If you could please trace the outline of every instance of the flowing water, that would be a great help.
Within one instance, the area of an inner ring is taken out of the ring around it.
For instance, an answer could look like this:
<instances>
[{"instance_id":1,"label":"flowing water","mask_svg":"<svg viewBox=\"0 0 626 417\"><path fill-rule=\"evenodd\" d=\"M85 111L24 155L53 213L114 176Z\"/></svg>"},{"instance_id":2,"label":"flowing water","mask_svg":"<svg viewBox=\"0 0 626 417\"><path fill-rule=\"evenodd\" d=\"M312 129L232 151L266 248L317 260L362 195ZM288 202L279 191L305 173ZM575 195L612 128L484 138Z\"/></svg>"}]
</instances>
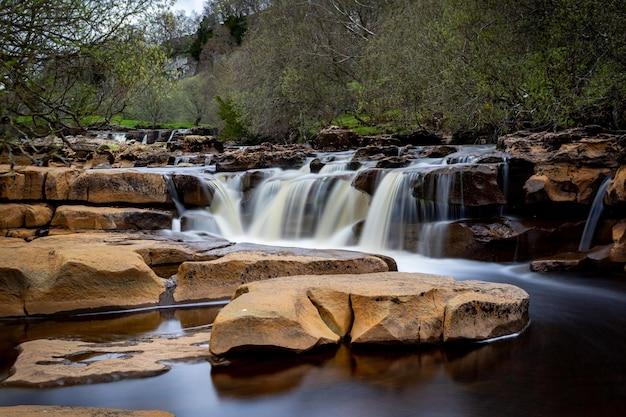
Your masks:
<instances>
[{"instance_id":1,"label":"flowing water","mask_svg":"<svg viewBox=\"0 0 626 417\"><path fill-rule=\"evenodd\" d=\"M579 251L587 251L591 249L592 243L598 223L604 209L604 198L607 190L611 182L611 178L607 177L598 189L590 210L579 246Z\"/></svg>"},{"instance_id":2,"label":"flowing water","mask_svg":"<svg viewBox=\"0 0 626 417\"><path fill-rule=\"evenodd\" d=\"M452 164L474 164L478 156L494 151L489 147L470 147L448 158L419 160L407 167L381 173L375 181L378 185L372 197L352 186L355 177L372 165L367 163L356 171L350 171L351 153L317 155L328 164L316 175L306 165L300 170L267 169L251 173L214 174L205 168L163 169L165 173L184 172L199 176L214 197L210 208L187 210L181 203L175 228L190 239L201 239L204 234L224 236L230 240L316 247L361 248L394 256L401 271L443 274L461 278L515 284L530 293L531 326L517 337L497 341L424 348L355 350L344 347L303 357L256 357L244 367L213 370L208 362L175 363L170 371L157 377L51 389L0 388L0 405L47 404L166 410L180 416L302 416L540 416L626 416L626 336L626 282L610 276L539 275L529 272L527 264L505 265L426 257L442 255L443 237L450 222L468 215L463 203L449 204L462 179L452 175L426 175ZM0 322L0 379L6 375L17 354L16 347L22 341L48 337L75 337L95 341L127 340L138 336L174 334L210 326L220 306L205 305L194 308L154 310L111 316L90 316L57 321ZM171 198L181 201L173 190Z\"/></svg>"}]
</instances>

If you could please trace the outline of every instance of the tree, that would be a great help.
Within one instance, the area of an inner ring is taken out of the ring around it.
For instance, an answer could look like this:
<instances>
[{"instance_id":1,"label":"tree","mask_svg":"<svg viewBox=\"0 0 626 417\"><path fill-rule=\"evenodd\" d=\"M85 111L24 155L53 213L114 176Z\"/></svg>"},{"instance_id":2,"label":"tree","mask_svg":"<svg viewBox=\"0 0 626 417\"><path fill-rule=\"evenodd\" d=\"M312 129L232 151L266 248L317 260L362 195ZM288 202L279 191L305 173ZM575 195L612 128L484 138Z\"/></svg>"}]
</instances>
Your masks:
<instances>
[{"instance_id":1,"label":"tree","mask_svg":"<svg viewBox=\"0 0 626 417\"><path fill-rule=\"evenodd\" d=\"M144 42L141 32L134 24L142 17L167 5L165 0L126 0L122 2L111 0L0 0L0 98L5 122L15 131L26 137L51 133L62 133L69 128L83 126L85 115L103 115L105 122L113 114L122 110L130 94L141 78L142 70L151 65L145 61L159 58L160 54Z\"/></svg>"}]
</instances>

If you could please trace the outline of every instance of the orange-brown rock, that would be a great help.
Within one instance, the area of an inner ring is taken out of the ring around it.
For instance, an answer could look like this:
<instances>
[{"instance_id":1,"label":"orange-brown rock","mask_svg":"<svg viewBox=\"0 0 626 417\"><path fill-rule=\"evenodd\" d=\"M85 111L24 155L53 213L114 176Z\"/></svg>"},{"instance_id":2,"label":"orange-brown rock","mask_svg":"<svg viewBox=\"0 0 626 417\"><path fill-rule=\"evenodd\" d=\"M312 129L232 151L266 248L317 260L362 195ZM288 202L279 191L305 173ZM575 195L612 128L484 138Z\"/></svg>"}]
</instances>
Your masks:
<instances>
[{"instance_id":1,"label":"orange-brown rock","mask_svg":"<svg viewBox=\"0 0 626 417\"><path fill-rule=\"evenodd\" d=\"M621 206L626 205L626 166L621 166L617 171L608 188L606 197L604 201L610 205Z\"/></svg>"},{"instance_id":2,"label":"orange-brown rock","mask_svg":"<svg viewBox=\"0 0 626 417\"><path fill-rule=\"evenodd\" d=\"M317 275L284 277L242 285L237 291L235 298L218 315L213 325L210 346L211 353L217 357L252 350L275 349L304 352L325 344L337 344L341 338L348 336L352 344L409 344L434 343L458 340L480 340L512 334L520 331L527 325L529 298L526 292L514 286L476 281L456 281L451 278L421 274L395 273L377 273L358 275Z\"/></svg>"},{"instance_id":3,"label":"orange-brown rock","mask_svg":"<svg viewBox=\"0 0 626 417\"><path fill-rule=\"evenodd\" d=\"M158 375L169 370L171 366L165 361L197 360L206 358L210 355L207 346L210 336L208 332L198 332L178 337L157 337L118 342L100 343L92 343L73 340L43 339L26 342L20 345L20 353L14 366L12 375L4 381L4 385L15 386L42 387L91 383L111 381L121 378L134 378Z\"/></svg>"},{"instance_id":4,"label":"orange-brown rock","mask_svg":"<svg viewBox=\"0 0 626 417\"><path fill-rule=\"evenodd\" d=\"M528 179L524 187L527 203L537 203L546 202L590 204L603 180L607 176L611 174L609 168L587 167L579 167L567 164L556 164L554 165L542 165L536 168L535 174Z\"/></svg>"},{"instance_id":5,"label":"orange-brown rock","mask_svg":"<svg viewBox=\"0 0 626 417\"><path fill-rule=\"evenodd\" d=\"M0 415L7 417L39 417L43 416L52 417L175 417L171 413L155 410L138 410L140 411L100 408L74 407L50 406L41 406L19 405L21 406L0 407Z\"/></svg>"},{"instance_id":6,"label":"orange-brown rock","mask_svg":"<svg viewBox=\"0 0 626 417\"><path fill-rule=\"evenodd\" d=\"M43 204L36 204L32 205L24 204L0 204L0 229L19 228L25 227L30 228L45 226L52 220L53 210L49 205Z\"/></svg>"},{"instance_id":7,"label":"orange-brown rock","mask_svg":"<svg viewBox=\"0 0 626 417\"><path fill-rule=\"evenodd\" d=\"M16 167L12 172L8 166L0 166L0 200L9 200L13 201L26 200L44 200L44 187L47 169L36 167Z\"/></svg>"},{"instance_id":8,"label":"orange-brown rock","mask_svg":"<svg viewBox=\"0 0 626 417\"><path fill-rule=\"evenodd\" d=\"M78 205L76 206L62 206L58 207L52 220L51 226L73 230L149 230L170 229L173 216L171 211L135 208L94 207Z\"/></svg>"},{"instance_id":9,"label":"orange-brown rock","mask_svg":"<svg viewBox=\"0 0 626 417\"><path fill-rule=\"evenodd\" d=\"M125 170L121 171L115 170L89 170L83 172L72 181L68 195L68 200L83 201L94 203L162 204L171 202L167 189L164 177L159 173Z\"/></svg>"},{"instance_id":10,"label":"orange-brown rock","mask_svg":"<svg viewBox=\"0 0 626 417\"><path fill-rule=\"evenodd\" d=\"M232 252L216 260L201 262L186 262L181 265L177 274L177 286L174 295L176 301L185 301L206 299L211 300L226 299L231 298L238 286L246 283L283 276L302 275L309 275L382 272L390 270L388 264L379 257L344 251L317 251L309 253L303 250L302 254L270 253L259 251Z\"/></svg>"}]
</instances>

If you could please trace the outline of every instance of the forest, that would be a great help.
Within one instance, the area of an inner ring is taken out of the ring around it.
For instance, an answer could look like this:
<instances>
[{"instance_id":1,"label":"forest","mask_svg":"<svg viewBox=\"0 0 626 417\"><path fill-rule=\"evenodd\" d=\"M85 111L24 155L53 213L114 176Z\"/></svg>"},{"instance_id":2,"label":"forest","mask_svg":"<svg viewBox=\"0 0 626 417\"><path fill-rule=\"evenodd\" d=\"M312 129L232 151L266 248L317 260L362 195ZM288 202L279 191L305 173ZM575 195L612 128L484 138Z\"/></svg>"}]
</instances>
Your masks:
<instances>
[{"instance_id":1,"label":"forest","mask_svg":"<svg viewBox=\"0 0 626 417\"><path fill-rule=\"evenodd\" d=\"M453 136L460 141L494 141L498 135L524 128L556 129L595 124L615 129L626 128L626 3L622 0L468 0L208 0L202 14L191 15L171 10L169 2L158 0L99 1L45 0L34 2L2 0L0 15L0 111L3 137L42 135L79 128L109 125L159 127L185 127L204 124L219 128L222 139L258 141L295 142L307 140L327 125L356 129L361 134L390 133L426 129Z\"/></svg>"}]
</instances>

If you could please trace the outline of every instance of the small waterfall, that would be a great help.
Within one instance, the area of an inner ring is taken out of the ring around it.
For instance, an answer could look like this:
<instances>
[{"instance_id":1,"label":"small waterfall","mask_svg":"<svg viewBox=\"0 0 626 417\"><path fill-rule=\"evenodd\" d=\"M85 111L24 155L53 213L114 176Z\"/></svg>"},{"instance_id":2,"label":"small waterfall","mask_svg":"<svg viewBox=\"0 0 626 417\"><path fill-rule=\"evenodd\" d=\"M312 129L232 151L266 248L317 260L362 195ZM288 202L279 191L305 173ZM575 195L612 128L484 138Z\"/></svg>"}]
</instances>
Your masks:
<instances>
[{"instance_id":1,"label":"small waterfall","mask_svg":"<svg viewBox=\"0 0 626 417\"><path fill-rule=\"evenodd\" d=\"M170 134L166 143L170 143L174 136L178 131L177 129L173 129Z\"/></svg>"},{"instance_id":2,"label":"small waterfall","mask_svg":"<svg viewBox=\"0 0 626 417\"><path fill-rule=\"evenodd\" d=\"M579 246L579 251L584 252L590 250L597 225L604 209L604 197L611 182L611 178L607 176L600 186L595 196L586 222Z\"/></svg>"},{"instance_id":3,"label":"small waterfall","mask_svg":"<svg viewBox=\"0 0 626 417\"><path fill-rule=\"evenodd\" d=\"M409 237L408 233L411 225L417 224L418 220L417 204L412 192L412 185L421 173L414 171L393 171L384 176L374 195L368 215L364 225L360 241L361 246L373 249L402 249L405 245L405 240Z\"/></svg>"},{"instance_id":4,"label":"small waterfall","mask_svg":"<svg viewBox=\"0 0 626 417\"><path fill-rule=\"evenodd\" d=\"M186 211L185 207L181 201L179 197L178 192L174 183L173 179L171 175L164 175L164 177L169 195L174 204L175 205L178 217L181 217Z\"/></svg>"},{"instance_id":5,"label":"small waterfall","mask_svg":"<svg viewBox=\"0 0 626 417\"><path fill-rule=\"evenodd\" d=\"M349 182L344 180L337 180L328 198L328 201L319 221L315 236L316 240L322 242L330 240L339 245L345 245L351 233L340 233L348 228L350 232L353 226L367 217L369 199L368 195L353 188Z\"/></svg>"},{"instance_id":6,"label":"small waterfall","mask_svg":"<svg viewBox=\"0 0 626 417\"><path fill-rule=\"evenodd\" d=\"M146 133L143 138L141 144L143 145L147 145L148 143L148 134Z\"/></svg>"}]
</instances>

